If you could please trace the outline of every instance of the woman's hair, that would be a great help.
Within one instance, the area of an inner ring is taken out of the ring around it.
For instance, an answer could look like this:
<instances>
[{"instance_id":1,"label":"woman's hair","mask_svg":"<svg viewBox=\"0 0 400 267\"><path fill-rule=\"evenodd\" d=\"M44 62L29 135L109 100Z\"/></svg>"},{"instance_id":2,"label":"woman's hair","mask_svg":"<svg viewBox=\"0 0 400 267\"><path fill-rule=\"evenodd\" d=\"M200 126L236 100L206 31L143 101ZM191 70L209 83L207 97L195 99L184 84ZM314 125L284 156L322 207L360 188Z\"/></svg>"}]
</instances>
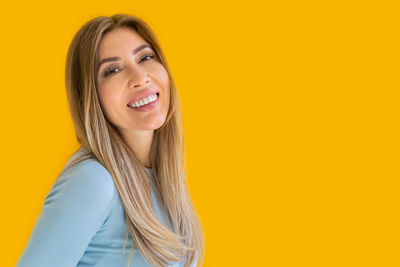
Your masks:
<instances>
[{"instance_id":1,"label":"woman's hair","mask_svg":"<svg viewBox=\"0 0 400 267\"><path fill-rule=\"evenodd\" d=\"M171 262L181 261L186 257L186 266L191 266L197 257L201 267L204 260L205 244L201 223L191 198L185 174L185 142L183 130L183 122L180 98L165 56L153 31L144 21L137 17L125 14L116 14L110 17L100 16L92 19L82 26L73 39L68 50L66 62L66 85L68 102L78 141L88 152L73 160L63 171L83 160L90 158L95 158L109 171L114 180L124 206L127 229L123 248L125 253L128 234L133 240L128 263L129 266L136 243L142 255L155 266L167 265ZM163 225L154 213L151 195L151 182L149 174L137 159L114 125L107 120L101 108L96 89L96 67L98 63L98 48L103 36L108 32L121 27L128 27L135 30L146 41L151 45L159 60L168 72L170 83L170 104L165 123L160 128L155 130L151 150L151 164L156 183L172 222L174 232Z\"/></svg>"}]
</instances>

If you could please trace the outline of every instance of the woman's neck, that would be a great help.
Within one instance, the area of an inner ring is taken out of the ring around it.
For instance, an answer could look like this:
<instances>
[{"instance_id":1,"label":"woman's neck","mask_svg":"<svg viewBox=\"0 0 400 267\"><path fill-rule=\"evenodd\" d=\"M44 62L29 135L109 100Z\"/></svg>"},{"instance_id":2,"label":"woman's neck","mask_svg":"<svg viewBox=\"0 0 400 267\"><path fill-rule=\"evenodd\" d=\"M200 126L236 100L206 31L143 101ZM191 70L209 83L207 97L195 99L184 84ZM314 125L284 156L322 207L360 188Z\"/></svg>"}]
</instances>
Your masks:
<instances>
[{"instance_id":1,"label":"woman's neck","mask_svg":"<svg viewBox=\"0 0 400 267\"><path fill-rule=\"evenodd\" d=\"M121 133L124 139L135 156L136 158L144 167L151 168L151 159L150 155L153 138L154 134L154 130L136 130L128 132Z\"/></svg>"}]
</instances>

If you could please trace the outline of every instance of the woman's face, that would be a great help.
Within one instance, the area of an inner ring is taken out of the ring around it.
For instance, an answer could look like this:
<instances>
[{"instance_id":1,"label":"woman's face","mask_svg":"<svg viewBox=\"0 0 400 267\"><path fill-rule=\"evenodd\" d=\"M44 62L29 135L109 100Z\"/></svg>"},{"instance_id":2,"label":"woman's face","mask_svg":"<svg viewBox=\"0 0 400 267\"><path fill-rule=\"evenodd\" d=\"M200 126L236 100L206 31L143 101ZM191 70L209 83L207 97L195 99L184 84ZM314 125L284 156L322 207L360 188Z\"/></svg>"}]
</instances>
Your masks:
<instances>
[{"instance_id":1,"label":"woman's face","mask_svg":"<svg viewBox=\"0 0 400 267\"><path fill-rule=\"evenodd\" d=\"M104 35L99 47L98 61L100 65L97 65L96 82L97 91L102 109L107 119L123 133L140 130L154 130L159 128L164 124L169 106L170 94L169 76L166 70L159 60L151 47L135 30L126 27L113 30ZM136 103L140 103L141 100L141 107L131 107L127 104ZM149 45L149 47L142 46ZM157 98L153 95L156 94Z\"/></svg>"}]
</instances>

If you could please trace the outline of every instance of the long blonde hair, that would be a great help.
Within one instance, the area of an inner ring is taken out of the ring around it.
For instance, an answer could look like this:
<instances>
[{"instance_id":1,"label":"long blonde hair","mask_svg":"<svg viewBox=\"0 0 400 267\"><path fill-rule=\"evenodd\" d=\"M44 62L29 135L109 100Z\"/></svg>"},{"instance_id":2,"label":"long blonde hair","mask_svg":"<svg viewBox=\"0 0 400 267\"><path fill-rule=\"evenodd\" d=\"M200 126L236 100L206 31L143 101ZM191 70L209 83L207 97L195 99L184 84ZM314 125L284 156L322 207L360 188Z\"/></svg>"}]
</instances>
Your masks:
<instances>
[{"instance_id":1,"label":"long blonde hair","mask_svg":"<svg viewBox=\"0 0 400 267\"><path fill-rule=\"evenodd\" d=\"M86 158L95 158L109 171L114 180L124 206L127 227L124 246L124 252L128 235L133 238L139 250L146 260L156 266L162 266L186 259L186 266L191 266L198 256L199 265L203 265L205 250L205 241L199 216L191 199L185 173L185 144L182 113L180 98L168 64L154 32L144 21L137 17L125 14L116 14L110 17L100 16L92 19L82 26L73 39L68 50L66 62L66 82L67 96L78 142L87 149L88 153L82 155L72 162L65 170ZM151 182L150 177L144 166L140 164L116 128L105 117L100 105L96 89L96 68L98 61L98 48L103 36L108 32L120 27L129 27L139 33L143 39L151 45L158 58L168 72L170 83L170 104L165 123L159 128L155 130L151 150L151 164L156 183L172 222L174 233L162 224L153 211L151 195ZM133 243L128 263L128 267L135 247Z\"/></svg>"}]
</instances>

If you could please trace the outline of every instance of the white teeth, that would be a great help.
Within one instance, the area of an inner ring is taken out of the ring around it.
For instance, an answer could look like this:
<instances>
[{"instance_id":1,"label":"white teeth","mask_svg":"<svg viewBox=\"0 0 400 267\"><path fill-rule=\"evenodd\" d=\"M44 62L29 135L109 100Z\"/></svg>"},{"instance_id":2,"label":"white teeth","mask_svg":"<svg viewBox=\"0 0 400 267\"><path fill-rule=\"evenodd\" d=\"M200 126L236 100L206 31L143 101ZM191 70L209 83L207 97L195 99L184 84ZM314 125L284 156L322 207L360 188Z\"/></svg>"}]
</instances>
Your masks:
<instances>
[{"instance_id":1,"label":"white teeth","mask_svg":"<svg viewBox=\"0 0 400 267\"><path fill-rule=\"evenodd\" d=\"M157 95L155 94L153 95L151 95L138 101L137 101L134 103L128 106L135 108L148 104L155 101L157 99Z\"/></svg>"}]
</instances>

